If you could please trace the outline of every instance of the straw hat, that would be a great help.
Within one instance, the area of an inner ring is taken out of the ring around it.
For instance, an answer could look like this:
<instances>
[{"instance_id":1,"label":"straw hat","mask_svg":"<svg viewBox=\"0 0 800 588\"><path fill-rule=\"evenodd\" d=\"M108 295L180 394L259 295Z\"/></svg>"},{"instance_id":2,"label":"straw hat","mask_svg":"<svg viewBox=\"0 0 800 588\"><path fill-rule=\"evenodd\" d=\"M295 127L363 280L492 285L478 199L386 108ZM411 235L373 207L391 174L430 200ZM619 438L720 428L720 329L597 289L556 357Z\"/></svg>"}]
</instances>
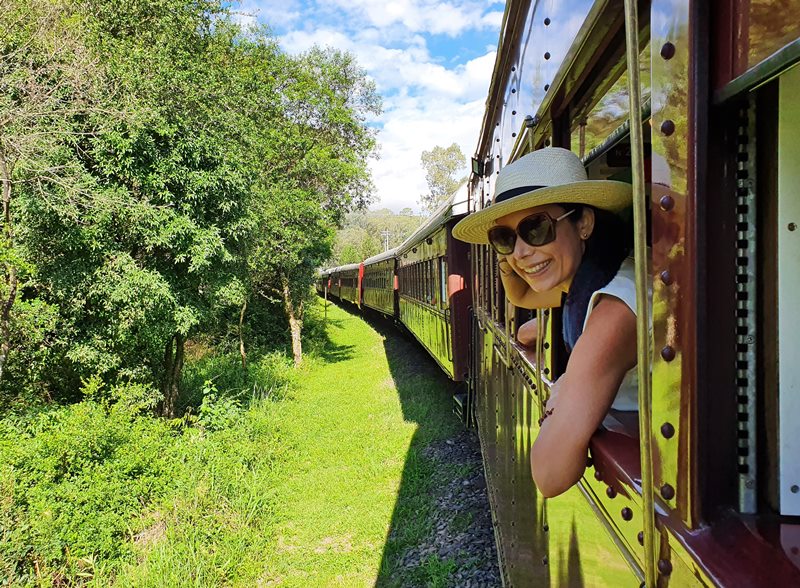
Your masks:
<instances>
[{"instance_id":1,"label":"straw hat","mask_svg":"<svg viewBox=\"0 0 800 588\"><path fill-rule=\"evenodd\" d=\"M589 205L616 213L632 205L631 185L623 182L607 180L589 180L580 158L572 152L563 148L551 147L532 152L503 167L497 177L494 204L467 216L454 227L452 235L463 241L479 244L488 244L488 231L495 223L497 219L513 212L541 205L556 203L575 203Z\"/></svg>"}]
</instances>

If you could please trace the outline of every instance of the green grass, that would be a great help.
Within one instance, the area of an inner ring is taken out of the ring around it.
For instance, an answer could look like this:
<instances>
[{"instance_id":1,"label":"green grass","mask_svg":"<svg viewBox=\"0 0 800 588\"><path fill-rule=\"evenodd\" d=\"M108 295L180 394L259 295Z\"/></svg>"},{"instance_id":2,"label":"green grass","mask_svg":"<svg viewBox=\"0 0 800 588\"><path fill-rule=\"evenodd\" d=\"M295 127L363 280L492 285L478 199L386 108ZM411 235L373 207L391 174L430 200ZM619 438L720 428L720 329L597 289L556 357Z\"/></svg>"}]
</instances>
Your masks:
<instances>
[{"instance_id":1,"label":"green grass","mask_svg":"<svg viewBox=\"0 0 800 588\"><path fill-rule=\"evenodd\" d=\"M293 370L282 355L253 356L247 376L238 369L238 356L199 352L187 366L184 382L191 404L199 407L187 421L169 423L144 411L147 389L105 390L99 380L88 383L83 401L69 406L51 406L0 419L0 585L166 587L197 586L394 586L401 580L396 567L398 556L430 534L436 464L421 451L431 442L451 436L460 426L452 415L447 381L431 360L410 341L403 340L392 326L380 327L381 333L358 317L330 304L323 330L321 301L308 318L311 356L300 370ZM407 578L422 586L445 586L455 564L429 557Z\"/></svg>"},{"instance_id":2,"label":"green grass","mask_svg":"<svg viewBox=\"0 0 800 588\"><path fill-rule=\"evenodd\" d=\"M392 327L386 327L386 338L361 319L334 306L328 306L328 345L311 365L302 377L296 400L287 410L284 432L293 447L290 458L281 465L275 490L279 497L281 521L268 556L263 582L284 586L368 586L392 583L396 559L403 549L422 540L432 529L427 516L432 508L431 489L435 464L421 452L428 443L451 436L459 425L450 414L450 399L444 378L430 360L412 344L400 338Z\"/></svg>"}]
</instances>

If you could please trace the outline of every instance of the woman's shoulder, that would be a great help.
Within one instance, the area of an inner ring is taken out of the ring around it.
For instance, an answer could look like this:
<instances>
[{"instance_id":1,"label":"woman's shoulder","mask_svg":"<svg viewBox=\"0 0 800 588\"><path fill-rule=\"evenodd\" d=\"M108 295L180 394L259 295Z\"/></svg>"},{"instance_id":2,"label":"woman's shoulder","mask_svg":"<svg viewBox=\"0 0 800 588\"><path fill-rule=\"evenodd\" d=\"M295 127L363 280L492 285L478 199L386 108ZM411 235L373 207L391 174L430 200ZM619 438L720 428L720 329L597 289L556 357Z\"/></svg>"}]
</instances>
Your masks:
<instances>
[{"instance_id":1,"label":"woman's shoulder","mask_svg":"<svg viewBox=\"0 0 800 588\"><path fill-rule=\"evenodd\" d=\"M627 257L623 261L614 277L604 286L595 291L590 297L584 322L585 327L594 308L602 296L610 296L621 300L635 315L637 312L636 289L635 282L635 266L633 257Z\"/></svg>"}]
</instances>

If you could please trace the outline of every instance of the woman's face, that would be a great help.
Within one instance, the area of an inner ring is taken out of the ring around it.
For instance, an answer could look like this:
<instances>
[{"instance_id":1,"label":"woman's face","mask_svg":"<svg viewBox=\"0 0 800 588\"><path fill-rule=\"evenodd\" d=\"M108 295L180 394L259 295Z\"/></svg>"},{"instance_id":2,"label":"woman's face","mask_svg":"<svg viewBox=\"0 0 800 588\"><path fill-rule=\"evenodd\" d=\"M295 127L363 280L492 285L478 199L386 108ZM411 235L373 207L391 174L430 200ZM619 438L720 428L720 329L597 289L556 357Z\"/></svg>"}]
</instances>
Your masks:
<instances>
[{"instance_id":1,"label":"woman's face","mask_svg":"<svg viewBox=\"0 0 800 588\"><path fill-rule=\"evenodd\" d=\"M542 292L558 288L567 291L580 264L585 246L584 240L591 235L594 221L594 212L588 207L584 207L581 218L573 218L575 213L556 223L556 237L554 241L541 246L531 246L517 236L514 252L506 257L510 265L529 285L535 292ZM495 224L515 229L521 220L537 212L546 212L555 220L569 210L557 204L548 204L518 211L499 218Z\"/></svg>"}]
</instances>

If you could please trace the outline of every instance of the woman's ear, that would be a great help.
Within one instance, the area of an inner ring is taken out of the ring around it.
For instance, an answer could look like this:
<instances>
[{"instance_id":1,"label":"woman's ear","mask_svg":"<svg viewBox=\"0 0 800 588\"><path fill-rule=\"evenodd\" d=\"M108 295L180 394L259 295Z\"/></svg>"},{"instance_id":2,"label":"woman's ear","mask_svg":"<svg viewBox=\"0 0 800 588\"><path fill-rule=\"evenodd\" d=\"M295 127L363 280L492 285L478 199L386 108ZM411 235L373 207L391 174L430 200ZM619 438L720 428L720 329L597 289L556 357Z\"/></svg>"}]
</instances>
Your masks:
<instances>
[{"instance_id":1,"label":"woman's ear","mask_svg":"<svg viewBox=\"0 0 800 588\"><path fill-rule=\"evenodd\" d=\"M594 211L591 207L585 206L583 209L582 214L576 225L580 238L585 241L590 237L594 229L595 219L595 215Z\"/></svg>"}]
</instances>

